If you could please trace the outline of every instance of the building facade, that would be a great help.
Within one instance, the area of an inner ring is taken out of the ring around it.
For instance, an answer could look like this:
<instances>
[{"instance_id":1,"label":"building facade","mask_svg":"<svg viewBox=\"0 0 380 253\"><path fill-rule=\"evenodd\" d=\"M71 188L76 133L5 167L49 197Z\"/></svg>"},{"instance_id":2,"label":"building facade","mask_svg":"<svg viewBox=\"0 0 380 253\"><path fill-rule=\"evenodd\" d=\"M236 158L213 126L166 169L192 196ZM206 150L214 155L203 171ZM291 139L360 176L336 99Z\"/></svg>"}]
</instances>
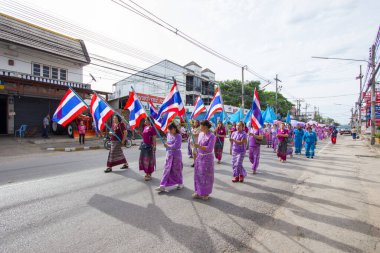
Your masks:
<instances>
[{"instance_id":1,"label":"building facade","mask_svg":"<svg viewBox=\"0 0 380 253\"><path fill-rule=\"evenodd\" d=\"M88 98L91 93L91 85L83 83L83 67L91 62L83 41L66 36L9 16L4 14L0 13L0 134L11 134L23 124L28 125L28 129L39 132L42 127L42 119L49 113L51 117L69 86L73 87L83 98Z\"/></svg>"},{"instance_id":2,"label":"building facade","mask_svg":"<svg viewBox=\"0 0 380 253\"><path fill-rule=\"evenodd\" d=\"M140 99L143 97L142 101L145 102L148 96L152 97L152 101L155 105L159 106L168 93L173 83L172 78L175 78L184 103L185 103L186 107L193 106L195 100L197 96L201 95L204 102L207 106L209 104L214 94L214 89L215 73L208 69L202 69L202 67L195 62L191 62L184 66L172 62L168 60L164 60L156 64L132 75L114 84L114 92L109 97L110 102L113 106L121 109L125 104L132 86L133 86ZM148 107L146 103L143 103L144 107Z\"/></svg>"}]
</instances>

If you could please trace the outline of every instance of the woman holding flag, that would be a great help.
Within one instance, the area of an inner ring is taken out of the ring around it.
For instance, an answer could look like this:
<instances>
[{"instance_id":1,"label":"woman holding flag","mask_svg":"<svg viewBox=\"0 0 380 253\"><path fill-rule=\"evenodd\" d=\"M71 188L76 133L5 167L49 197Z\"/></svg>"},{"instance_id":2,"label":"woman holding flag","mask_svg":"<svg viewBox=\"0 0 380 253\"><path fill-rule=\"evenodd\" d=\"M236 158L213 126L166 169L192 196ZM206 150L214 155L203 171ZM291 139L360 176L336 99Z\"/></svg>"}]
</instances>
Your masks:
<instances>
[{"instance_id":1,"label":"woman holding flag","mask_svg":"<svg viewBox=\"0 0 380 253\"><path fill-rule=\"evenodd\" d=\"M237 125L237 131L233 132L230 140L232 144L232 159L233 177L232 182L244 182L244 177L246 177L247 173L243 167L243 162L245 155L246 152L247 134L245 131L245 126L244 124L241 120Z\"/></svg>"},{"instance_id":2,"label":"woman holding flag","mask_svg":"<svg viewBox=\"0 0 380 253\"><path fill-rule=\"evenodd\" d=\"M146 117L144 124L145 125L142 133L143 141L140 147L139 170L143 170L145 173L144 181L149 181L152 179L151 176L154 171L155 165L156 140L156 132L150 121Z\"/></svg>"},{"instance_id":3,"label":"woman holding flag","mask_svg":"<svg viewBox=\"0 0 380 253\"><path fill-rule=\"evenodd\" d=\"M259 165L260 153L260 143L258 143L258 140L262 140L263 138L263 134L262 130L257 128L253 125L252 126L251 130L250 128L249 137L249 157L250 161L252 164L252 168L253 174L256 174L257 169Z\"/></svg>"},{"instance_id":4,"label":"woman holding flag","mask_svg":"<svg viewBox=\"0 0 380 253\"><path fill-rule=\"evenodd\" d=\"M224 144L224 138L226 138L226 130L224 126L221 121L218 121L217 127L214 132L214 133L217 138L214 149L215 157L218 161L218 164L222 163L221 162Z\"/></svg>"},{"instance_id":5,"label":"woman holding flag","mask_svg":"<svg viewBox=\"0 0 380 253\"><path fill-rule=\"evenodd\" d=\"M183 168L181 148L182 141L182 137L178 128L174 122L171 122L168 127L167 141L164 145L167 150L166 158L163 175L160 185L160 187L156 188L157 191L162 192L167 191L167 187L171 187L172 186L177 185L177 189L179 190L183 188L183 179L182 172Z\"/></svg>"},{"instance_id":6,"label":"woman holding flag","mask_svg":"<svg viewBox=\"0 0 380 253\"><path fill-rule=\"evenodd\" d=\"M113 167L117 165L124 164L121 168L122 169L128 169L129 167L123 152L121 148L124 144L126 140L127 134L126 126L125 125L122 121L120 116L119 115L115 115L114 114L113 119L111 138L111 146L107 162L107 169L103 172L107 173L112 172L112 167Z\"/></svg>"},{"instance_id":7,"label":"woman holding flag","mask_svg":"<svg viewBox=\"0 0 380 253\"><path fill-rule=\"evenodd\" d=\"M192 143L197 150L197 156L195 160L194 180L194 184L195 192L192 196L193 198L198 199L208 200L209 196L212 191L214 179L214 167L213 150L215 145L216 139L215 135L210 131L211 123L207 120L201 120L200 125L201 131L198 138L198 143Z\"/></svg>"}]
</instances>

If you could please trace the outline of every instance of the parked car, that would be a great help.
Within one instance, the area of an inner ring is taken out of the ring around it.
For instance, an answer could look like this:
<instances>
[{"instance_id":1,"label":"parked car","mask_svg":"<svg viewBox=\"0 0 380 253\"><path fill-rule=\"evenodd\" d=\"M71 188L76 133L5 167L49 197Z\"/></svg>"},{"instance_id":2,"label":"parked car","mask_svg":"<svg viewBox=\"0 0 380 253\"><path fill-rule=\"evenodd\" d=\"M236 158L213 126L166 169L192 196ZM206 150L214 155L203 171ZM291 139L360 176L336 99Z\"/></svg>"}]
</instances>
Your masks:
<instances>
[{"instance_id":1,"label":"parked car","mask_svg":"<svg viewBox=\"0 0 380 253\"><path fill-rule=\"evenodd\" d=\"M345 135L343 134L351 135L351 130L347 128L341 128L339 131L340 135Z\"/></svg>"}]
</instances>

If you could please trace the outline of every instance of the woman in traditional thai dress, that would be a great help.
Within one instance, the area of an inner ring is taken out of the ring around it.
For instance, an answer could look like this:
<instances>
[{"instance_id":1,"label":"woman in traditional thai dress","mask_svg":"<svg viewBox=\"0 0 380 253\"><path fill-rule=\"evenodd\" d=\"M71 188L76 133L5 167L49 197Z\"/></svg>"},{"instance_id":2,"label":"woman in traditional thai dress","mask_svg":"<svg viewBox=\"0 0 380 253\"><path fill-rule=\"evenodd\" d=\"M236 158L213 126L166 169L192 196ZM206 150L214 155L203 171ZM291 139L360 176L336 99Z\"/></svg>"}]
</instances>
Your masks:
<instances>
[{"instance_id":1,"label":"woman in traditional thai dress","mask_svg":"<svg viewBox=\"0 0 380 253\"><path fill-rule=\"evenodd\" d=\"M278 156L280 161L283 162L287 161L286 160L287 152L287 145L288 131L285 127L285 123L281 123L280 125L280 129L278 129L277 134L277 138L279 142L277 152L277 156Z\"/></svg>"},{"instance_id":2,"label":"woman in traditional thai dress","mask_svg":"<svg viewBox=\"0 0 380 253\"><path fill-rule=\"evenodd\" d=\"M167 151L166 158L163 175L161 180L160 187L156 188L157 191L162 192L167 191L167 187L171 187L176 185L178 190L183 189L183 179L182 172L183 168L181 148L182 141L182 137L180 132L178 128L174 122L173 122L168 125L167 141L164 145Z\"/></svg>"},{"instance_id":3,"label":"woman in traditional thai dress","mask_svg":"<svg viewBox=\"0 0 380 253\"><path fill-rule=\"evenodd\" d=\"M308 127L306 132L303 137L303 142L305 146L306 153L306 157L309 158L314 158L314 151L317 144L317 137L315 132L313 131L312 131L311 127Z\"/></svg>"},{"instance_id":4,"label":"woman in traditional thai dress","mask_svg":"<svg viewBox=\"0 0 380 253\"><path fill-rule=\"evenodd\" d=\"M267 142L267 148L270 148L272 145L272 140L271 129L271 125L269 124L267 124L266 128L264 130L265 137Z\"/></svg>"},{"instance_id":5,"label":"woman in traditional thai dress","mask_svg":"<svg viewBox=\"0 0 380 253\"><path fill-rule=\"evenodd\" d=\"M243 166L243 162L245 155L246 151L247 137L247 133L245 132L245 128L244 123L240 121L237 125L238 129L238 130L234 132L231 136L232 148L232 161L233 175L232 182L244 182L244 178L246 177L247 173L244 168Z\"/></svg>"},{"instance_id":6,"label":"woman in traditional thai dress","mask_svg":"<svg viewBox=\"0 0 380 253\"><path fill-rule=\"evenodd\" d=\"M277 124L273 124L271 129L272 143L273 152L276 153L278 147L278 143L277 132L278 131Z\"/></svg>"},{"instance_id":7,"label":"woman in traditional thai dress","mask_svg":"<svg viewBox=\"0 0 380 253\"><path fill-rule=\"evenodd\" d=\"M195 143L197 143L199 135L201 131L200 123L199 120L195 120L192 128L191 131L194 138ZM190 166L193 167L194 167L195 162L197 154L197 149L193 147L192 152L194 163ZM192 139L189 135L189 138L187 139ZM193 140L189 140L191 141Z\"/></svg>"},{"instance_id":8,"label":"woman in traditional thai dress","mask_svg":"<svg viewBox=\"0 0 380 253\"><path fill-rule=\"evenodd\" d=\"M142 133L143 141L140 147L139 170L143 170L145 173L144 181L149 181L151 180L151 176L154 171L155 167L155 163L156 141L156 132L150 121L147 119L145 119L145 125Z\"/></svg>"},{"instance_id":9,"label":"woman in traditional thai dress","mask_svg":"<svg viewBox=\"0 0 380 253\"><path fill-rule=\"evenodd\" d=\"M213 151L215 144L216 138L214 134L210 131L211 123L207 120L201 120L200 127L201 131L198 137L198 143L193 144L197 151L197 156L195 160L194 181L194 185L195 191L192 197L198 199L208 200L209 196L212 191L214 179L214 156Z\"/></svg>"},{"instance_id":10,"label":"woman in traditional thai dress","mask_svg":"<svg viewBox=\"0 0 380 253\"><path fill-rule=\"evenodd\" d=\"M237 131L236 123L233 123L232 127L229 129L229 137L231 138L232 133L236 131ZM230 143L230 155L232 155L232 143Z\"/></svg>"},{"instance_id":11,"label":"woman in traditional thai dress","mask_svg":"<svg viewBox=\"0 0 380 253\"><path fill-rule=\"evenodd\" d=\"M214 132L215 136L216 136L216 140L214 149L215 157L218 161L218 164L222 163L221 162L224 144L224 138L226 138L226 130L224 126L220 120L217 125L217 127Z\"/></svg>"},{"instance_id":12,"label":"woman in traditional thai dress","mask_svg":"<svg viewBox=\"0 0 380 253\"><path fill-rule=\"evenodd\" d=\"M332 127L331 136L331 140L332 144L336 144L337 139L338 131L335 126Z\"/></svg>"},{"instance_id":13,"label":"woman in traditional thai dress","mask_svg":"<svg viewBox=\"0 0 380 253\"><path fill-rule=\"evenodd\" d=\"M290 125L289 123L287 128L289 133L287 134L289 135L287 139L287 155L289 155L292 159L293 155L293 149L294 143L293 139L294 133L293 126L292 128L291 123Z\"/></svg>"},{"instance_id":14,"label":"woman in traditional thai dress","mask_svg":"<svg viewBox=\"0 0 380 253\"><path fill-rule=\"evenodd\" d=\"M188 143L188 154L189 158L193 158L193 155L191 143L191 139L190 137L187 139ZM191 125L191 129L189 130L192 130L194 126L195 122L193 121Z\"/></svg>"},{"instance_id":15,"label":"woman in traditional thai dress","mask_svg":"<svg viewBox=\"0 0 380 253\"><path fill-rule=\"evenodd\" d=\"M114 114L113 119L112 129L111 138L111 146L108 157L107 164L107 169L103 171L106 173L112 172L112 167L116 166L117 165L123 164L124 165L120 168L123 169L128 169L128 164L123 152L121 148L125 143L125 141L127 136L127 132L125 124L122 121L120 116Z\"/></svg>"},{"instance_id":16,"label":"woman in traditional thai dress","mask_svg":"<svg viewBox=\"0 0 380 253\"><path fill-rule=\"evenodd\" d=\"M258 140L262 140L264 138L263 133L264 132L260 129L258 129L253 126L250 130L249 135L249 157L250 161L252 164L252 168L253 174L256 174L257 169L259 165L260 155L260 143L258 143Z\"/></svg>"},{"instance_id":17,"label":"woman in traditional thai dress","mask_svg":"<svg viewBox=\"0 0 380 253\"><path fill-rule=\"evenodd\" d=\"M302 148L302 140L304 135L304 131L301 127L300 124L297 124L297 128L294 131L294 138L295 154L301 154Z\"/></svg>"}]
</instances>

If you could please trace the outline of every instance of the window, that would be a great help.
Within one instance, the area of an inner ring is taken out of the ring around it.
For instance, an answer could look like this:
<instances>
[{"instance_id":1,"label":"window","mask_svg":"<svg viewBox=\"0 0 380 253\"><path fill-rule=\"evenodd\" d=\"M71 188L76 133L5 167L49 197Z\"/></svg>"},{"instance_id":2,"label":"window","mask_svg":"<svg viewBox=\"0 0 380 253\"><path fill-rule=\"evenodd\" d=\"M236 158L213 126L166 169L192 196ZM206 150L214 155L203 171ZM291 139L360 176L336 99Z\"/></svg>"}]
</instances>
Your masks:
<instances>
[{"instance_id":1,"label":"window","mask_svg":"<svg viewBox=\"0 0 380 253\"><path fill-rule=\"evenodd\" d=\"M54 67L52 67L52 77L51 75L52 79L58 79L59 71L58 73L58 68Z\"/></svg>"},{"instance_id":2,"label":"window","mask_svg":"<svg viewBox=\"0 0 380 253\"><path fill-rule=\"evenodd\" d=\"M199 92L201 92L201 85L202 87L201 83L202 83L200 78L198 77L194 77L194 89L192 90Z\"/></svg>"},{"instance_id":3,"label":"window","mask_svg":"<svg viewBox=\"0 0 380 253\"><path fill-rule=\"evenodd\" d=\"M32 64L32 68L33 72L32 70L34 76L40 76L41 74L41 65L39 64L34 63Z\"/></svg>"},{"instance_id":4,"label":"window","mask_svg":"<svg viewBox=\"0 0 380 253\"><path fill-rule=\"evenodd\" d=\"M65 69L60 69L60 80L67 80L67 70Z\"/></svg>"},{"instance_id":5,"label":"window","mask_svg":"<svg viewBox=\"0 0 380 253\"><path fill-rule=\"evenodd\" d=\"M193 91L193 76L186 76L186 91Z\"/></svg>"},{"instance_id":6,"label":"window","mask_svg":"<svg viewBox=\"0 0 380 253\"><path fill-rule=\"evenodd\" d=\"M194 95L186 95L186 103L184 104L189 105L193 105L194 103Z\"/></svg>"},{"instance_id":7,"label":"window","mask_svg":"<svg viewBox=\"0 0 380 253\"><path fill-rule=\"evenodd\" d=\"M43 65L43 77L49 78L50 76L50 67L45 65Z\"/></svg>"}]
</instances>

